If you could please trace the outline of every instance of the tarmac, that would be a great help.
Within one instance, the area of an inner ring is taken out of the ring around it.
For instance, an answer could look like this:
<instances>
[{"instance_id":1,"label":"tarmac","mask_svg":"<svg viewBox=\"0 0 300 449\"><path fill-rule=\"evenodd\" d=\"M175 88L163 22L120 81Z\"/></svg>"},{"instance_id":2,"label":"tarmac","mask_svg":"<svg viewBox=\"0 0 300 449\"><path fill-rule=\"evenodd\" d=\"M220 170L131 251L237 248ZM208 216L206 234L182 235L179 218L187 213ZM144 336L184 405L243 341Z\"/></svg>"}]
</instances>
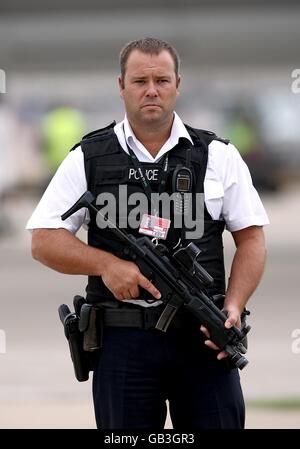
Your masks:
<instances>
[{"instance_id":1,"label":"tarmac","mask_svg":"<svg viewBox=\"0 0 300 449\"><path fill-rule=\"evenodd\" d=\"M30 235L24 228L37 200L19 195L5 207L14 227L11 233L0 237L0 292L1 304L0 327L0 428L18 429L63 428L95 428L91 391L91 381L79 383L75 380L67 346L57 312L58 306L64 302L71 305L73 295L84 293L85 281L84 276L69 276L57 273L32 260L30 254ZM291 184L275 195L261 195L272 224L265 228L268 251L268 259L262 282L248 304L251 314L248 322L252 327L249 337L249 349L247 355L250 363L240 374L247 407L246 428L280 429L300 428L300 348L295 337L300 326L299 276L300 270L300 223L299 212L300 186ZM227 275L234 249L230 234L226 233L225 244ZM292 403L293 407L279 405L288 401ZM165 428L172 428L169 416Z\"/></svg>"}]
</instances>

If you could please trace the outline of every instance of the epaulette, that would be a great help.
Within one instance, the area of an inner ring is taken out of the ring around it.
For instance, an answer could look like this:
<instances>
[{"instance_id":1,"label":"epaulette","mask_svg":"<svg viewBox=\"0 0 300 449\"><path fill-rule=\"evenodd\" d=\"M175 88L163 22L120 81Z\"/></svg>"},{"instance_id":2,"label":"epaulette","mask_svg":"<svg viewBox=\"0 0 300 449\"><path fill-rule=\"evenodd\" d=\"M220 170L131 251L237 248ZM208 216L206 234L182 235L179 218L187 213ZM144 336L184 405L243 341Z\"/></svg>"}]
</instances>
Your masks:
<instances>
[{"instance_id":1,"label":"epaulette","mask_svg":"<svg viewBox=\"0 0 300 449\"><path fill-rule=\"evenodd\" d=\"M230 143L230 140L225 138L222 138L218 136L217 136L213 139L219 141L227 145Z\"/></svg>"},{"instance_id":2,"label":"epaulette","mask_svg":"<svg viewBox=\"0 0 300 449\"><path fill-rule=\"evenodd\" d=\"M205 134L210 135L208 136L213 136L213 139L211 140L216 140L221 142L227 145L230 143L230 140L225 138L222 138L216 135L214 132L206 130L199 130L201 131Z\"/></svg>"}]
</instances>

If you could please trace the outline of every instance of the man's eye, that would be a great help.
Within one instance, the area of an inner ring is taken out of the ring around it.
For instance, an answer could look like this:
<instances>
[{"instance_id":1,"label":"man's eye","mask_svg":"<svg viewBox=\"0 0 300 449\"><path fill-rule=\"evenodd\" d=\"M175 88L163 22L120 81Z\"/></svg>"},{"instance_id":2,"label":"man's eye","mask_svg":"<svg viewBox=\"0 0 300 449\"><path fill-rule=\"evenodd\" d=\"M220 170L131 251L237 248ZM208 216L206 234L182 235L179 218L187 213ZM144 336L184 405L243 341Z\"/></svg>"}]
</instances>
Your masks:
<instances>
[{"instance_id":1,"label":"man's eye","mask_svg":"<svg viewBox=\"0 0 300 449\"><path fill-rule=\"evenodd\" d=\"M135 83L140 84L142 84L146 82L143 80L136 80Z\"/></svg>"}]
</instances>

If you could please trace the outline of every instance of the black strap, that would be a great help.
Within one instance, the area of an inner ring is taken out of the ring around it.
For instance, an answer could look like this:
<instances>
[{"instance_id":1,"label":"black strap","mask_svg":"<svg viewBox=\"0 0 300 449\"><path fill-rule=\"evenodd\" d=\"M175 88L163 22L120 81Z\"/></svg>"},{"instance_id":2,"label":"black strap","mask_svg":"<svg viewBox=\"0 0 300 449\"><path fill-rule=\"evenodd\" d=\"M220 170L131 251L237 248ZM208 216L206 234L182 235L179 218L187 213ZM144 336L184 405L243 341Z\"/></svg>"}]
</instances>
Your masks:
<instances>
[{"instance_id":1,"label":"black strap","mask_svg":"<svg viewBox=\"0 0 300 449\"><path fill-rule=\"evenodd\" d=\"M160 305L156 307L141 307L129 309L125 308L121 309L105 308L100 305L102 312L102 318L104 326L113 327L125 327L143 329L147 330L150 329L154 329L160 317L165 305ZM184 311L179 311L175 316L169 328L180 329L190 327L191 321L194 317ZM99 304L95 307L98 308Z\"/></svg>"},{"instance_id":2,"label":"black strap","mask_svg":"<svg viewBox=\"0 0 300 449\"><path fill-rule=\"evenodd\" d=\"M197 177L196 188L196 193L204 193L204 183L205 175L207 167L208 155L208 147L209 145L215 137L214 133L209 131L205 131L198 129L192 128L185 124L193 140L195 148L201 148L201 168L199 173Z\"/></svg>"},{"instance_id":3,"label":"black strap","mask_svg":"<svg viewBox=\"0 0 300 449\"><path fill-rule=\"evenodd\" d=\"M147 312L147 308L141 308L141 310L137 309L132 310L104 309L103 322L104 326L117 327L125 327L145 329L155 328L155 326L160 316L161 311L157 310L152 310Z\"/></svg>"},{"instance_id":4,"label":"black strap","mask_svg":"<svg viewBox=\"0 0 300 449\"><path fill-rule=\"evenodd\" d=\"M83 136L82 140L87 139L101 135L108 133L108 132L113 130L114 126L116 125L116 121L113 121L113 122L106 126L106 127L92 131Z\"/></svg>"},{"instance_id":5,"label":"black strap","mask_svg":"<svg viewBox=\"0 0 300 449\"><path fill-rule=\"evenodd\" d=\"M81 141L76 143L70 150L70 152L75 150L75 149L81 145L82 140L84 140L99 136L106 134L110 131L113 131L114 126L116 125L116 121L113 121L112 123L105 127L104 128L95 130L90 132L82 137Z\"/></svg>"},{"instance_id":6,"label":"black strap","mask_svg":"<svg viewBox=\"0 0 300 449\"><path fill-rule=\"evenodd\" d=\"M179 241L178 241L173 249L180 243L182 244L186 239L186 229L184 213L184 202L182 205L182 219L181 236ZM191 148L188 148L186 151L186 167L189 169L191 169ZM189 201L191 201L191 198L189 198ZM192 185L193 183L193 178L192 180ZM184 199L181 200L184 201Z\"/></svg>"}]
</instances>

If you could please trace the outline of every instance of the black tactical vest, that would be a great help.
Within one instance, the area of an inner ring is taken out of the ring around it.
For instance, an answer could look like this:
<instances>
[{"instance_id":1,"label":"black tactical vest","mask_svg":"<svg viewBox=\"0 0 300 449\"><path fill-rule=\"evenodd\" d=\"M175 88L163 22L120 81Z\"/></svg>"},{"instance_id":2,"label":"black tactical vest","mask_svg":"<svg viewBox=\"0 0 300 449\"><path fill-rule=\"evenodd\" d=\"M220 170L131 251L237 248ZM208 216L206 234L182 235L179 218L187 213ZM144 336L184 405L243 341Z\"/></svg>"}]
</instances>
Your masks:
<instances>
[{"instance_id":1,"label":"black tactical vest","mask_svg":"<svg viewBox=\"0 0 300 449\"><path fill-rule=\"evenodd\" d=\"M126 186L128 196L137 192L144 193L143 186L135 170L131 157L123 150L113 129L115 122L107 127L90 133L84 137L80 143L84 156L85 169L88 188L96 198L101 193L111 193L116 200L116 221L118 225L122 224L124 230L139 237L138 229L132 229L128 223L125 229L126 217L118 213L120 204L125 202L123 197L119 199L119 186ZM207 164L209 143L216 138L227 144L227 140L218 138L215 134L209 131L195 129L185 125L195 145L187 144L187 139L179 139L178 143L168 154L168 172L164 191L172 194L172 174L178 165L185 165L187 148L191 148L190 163L193 181L193 191L192 208L195 209L195 193L204 193L204 180ZM204 206L204 233L200 239L193 239L193 241L202 251L198 260L214 279L214 284L209 291L213 294L225 292L225 276L222 235L224 228L224 222L212 219ZM95 217L91 217L88 233L88 244L112 253L120 258L124 248L122 243L107 229L99 229L96 222ZM91 303L99 302L110 299L115 300L112 294L106 287L99 276L89 276L87 288L87 301ZM157 193L165 160L163 156L157 163L140 163L150 183L152 191ZM172 249L182 236L182 231L171 226L166 240L162 242ZM128 215L134 206L127 206ZM171 223L173 223L171 214Z\"/></svg>"}]
</instances>

